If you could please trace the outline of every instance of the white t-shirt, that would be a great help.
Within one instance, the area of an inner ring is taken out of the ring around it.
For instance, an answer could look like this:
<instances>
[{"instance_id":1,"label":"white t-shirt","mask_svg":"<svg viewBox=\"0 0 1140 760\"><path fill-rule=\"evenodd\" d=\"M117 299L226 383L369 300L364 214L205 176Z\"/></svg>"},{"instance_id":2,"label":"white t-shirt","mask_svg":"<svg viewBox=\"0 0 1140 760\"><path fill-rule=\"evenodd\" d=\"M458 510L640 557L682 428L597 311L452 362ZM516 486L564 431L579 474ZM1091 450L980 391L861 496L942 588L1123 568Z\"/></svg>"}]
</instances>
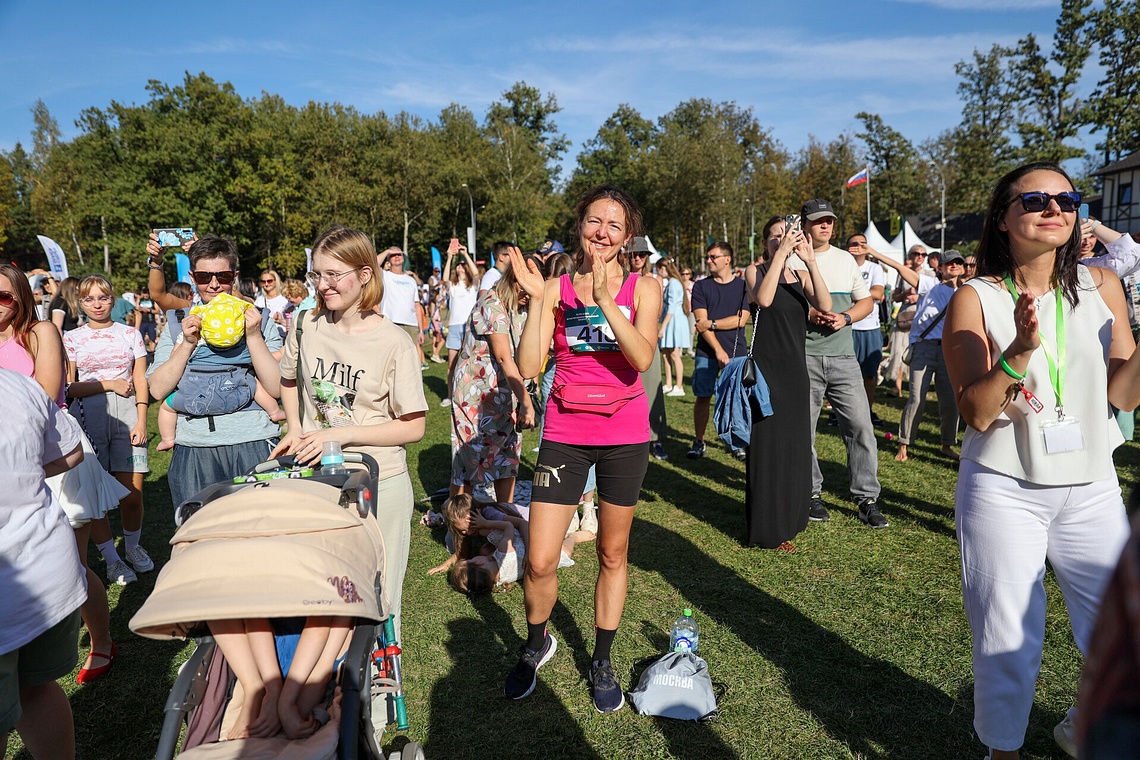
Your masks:
<instances>
[{"instance_id":1,"label":"white t-shirt","mask_svg":"<svg viewBox=\"0 0 1140 760\"><path fill-rule=\"evenodd\" d=\"M866 259L859 269L868 290L876 286L885 287L886 281L882 265ZM855 322L852 326L854 330L863 331L879 329L880 324L878 302L876 302L871 311L867 316Z\"/></svg>"},{"instance_id":2,"label":"white t-shirt","mask_svg":"<svg viewBox=\"0 0 1140 760\"><path fill-rule=\"evenodd\" d=\"M283 314L285 309L289 306L289 301L284 295L280 295L269 298L262 294L255 299L255 305L259 307L268 309L271 317L275 314Z\"/></svg>"},{"instance_id":3,"label":"white t-shirt","mask_svg":"<svg viewBox=\"0 0 1140 760\"><path fill-rule=\"evenodd\" d=\"M0 516L0 589L0 655L20 648L65 618L86 600L86 578L75 549L74 533L64 512L46 484L43 466L66 455L82 444L79 427L67 414L63 413L36 382L13 371L0 369L0 394L7 403L4 422L0 427L0 490L5 496Z\"/></svg>"},{"instance_id":4,"label":"white t-shirt","mask_svg":"<svg viewBox=\"0 0 1140 760\"><path fill-rule=\"evenodd\" d=\"M448 322L449 326L460 325L465 325L468 318L475 305L479 290L473 286L466 286L460 283L449 286L449 317Z\"/></svg>"},{"instance_id":5,"label":"white t-shirt","mask_svg":"<svg viewBox=\"0 0 1140 760\"><path fill-rule=\"evenodd\" d=\"M502 276L502 273L497 268L493 267L488 269L482 278L479 287L479 291L487 290L495 286Z\"/></svg>"},{"instance_id":6,"label":"white t-shirt","mask_svg":"<svg viewBox=\"0 0 1140 760\"><path fill-rule=\"evenodd\" d=\"M921 335L947 306L956 289L943 283L939 283L928 289L917 302L917 310L910 332L910 342L914 343L919 341ZM945 321L944 317L932 327L923 340L941 340ZM921 288L925 281L920 281Z\"/></svg>"},{"instance_id":7,"label":"white t-shirt","mask_svg":"<svg viewBox=\"0 0 1140 760\"><path fill-rule=\"evenodd\" d=\"M110 327L96 330L86 324L65 334L63 340L68 361L76 363L78 381L131 380L135 360L146 357L147 353L140 332L134 328L118 323L112 323Z\"/></svg>"},{"instance_id":8,"label":"white t-shirt","mask_svg":"<svg viewBox=\"0 0 1140 760\"><path fill-rule=\"evenodd\" d=\"M419 326L415 306L419 298L419 286L413 276L409 274L396 274L383 269L383 275L384 293L381 305L381 313L394 323L400 325Z\"/></svg>"}]
</instances>

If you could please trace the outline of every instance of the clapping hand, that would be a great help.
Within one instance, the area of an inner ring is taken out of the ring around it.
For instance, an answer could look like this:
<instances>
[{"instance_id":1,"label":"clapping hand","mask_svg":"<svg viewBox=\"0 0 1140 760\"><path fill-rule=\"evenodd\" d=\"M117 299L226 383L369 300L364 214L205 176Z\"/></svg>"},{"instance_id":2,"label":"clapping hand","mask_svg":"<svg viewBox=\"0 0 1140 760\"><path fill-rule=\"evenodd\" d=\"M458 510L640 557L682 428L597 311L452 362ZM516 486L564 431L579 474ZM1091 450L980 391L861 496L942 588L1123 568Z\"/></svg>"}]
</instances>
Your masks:
<instances>
[{"instance_id":1,"label":"clapping hand","mask_svg":"<svg viewBox=\"0 0 1140 760\"><path fill-rule=\"evenodd\" d=\"M507 251L516 282L530 297L532 304L542 300L544 294L545 282L542 274L534 260L525 258L518 246L510 246Z\"/></svg>"},{"instance_id":2,"label":"clapping hand","mask_svg":"<svg viewBox=\"0 0 1140 760\"><path fill-rule=\"evenodd\" d=\"M1034 351L1040 345L1039 320L1037 314L1036 299L1030 292L1022 292L1014 307L1014 317L1017 333L1014 343L1014 351L1018 353Z\"/></svg>"}]
</instances>

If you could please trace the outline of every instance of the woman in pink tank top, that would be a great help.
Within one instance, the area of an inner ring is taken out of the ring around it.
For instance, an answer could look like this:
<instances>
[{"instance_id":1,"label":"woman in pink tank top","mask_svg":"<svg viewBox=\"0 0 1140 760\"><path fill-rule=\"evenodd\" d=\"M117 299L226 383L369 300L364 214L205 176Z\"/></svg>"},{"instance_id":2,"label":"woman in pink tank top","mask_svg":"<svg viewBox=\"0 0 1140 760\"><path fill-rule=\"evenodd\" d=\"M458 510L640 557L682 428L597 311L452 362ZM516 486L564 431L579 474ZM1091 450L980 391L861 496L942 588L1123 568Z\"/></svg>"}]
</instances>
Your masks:
<instances>
[{"instance_id":1,"label":"woman in pink tank top","mask_svg":"<svg viewBox=\"0 0 1140 760\"><path fill-rule=\"evenodd\" d=\"M533 486L525 589L528 633L520 659L506 678L505 695L518 700L534 692L537 669L549 661L558 645L545 627L558 594L556 572L563 538L576 511L590 465L596 466L598 501L597 547L599 562L595 612L596 640L589 677L594 707L603 714L622 708L625 700L610 663L610 650L623 609L627 586L627 558L630 527L648 462L650 434L647 403L640 375L654 359L662 295L657 281L631 274L622 267L621 252L633 236L643 234L642 215L631 197L616 187L606 186L588 191L577 203L579 246L573 274L548 282L515 248L510 256L516 279L531 296L529 316L517 349L517 363L524 378L537 376L552 339L555 349L556 369Z\"/></svg>"}]
</instances>

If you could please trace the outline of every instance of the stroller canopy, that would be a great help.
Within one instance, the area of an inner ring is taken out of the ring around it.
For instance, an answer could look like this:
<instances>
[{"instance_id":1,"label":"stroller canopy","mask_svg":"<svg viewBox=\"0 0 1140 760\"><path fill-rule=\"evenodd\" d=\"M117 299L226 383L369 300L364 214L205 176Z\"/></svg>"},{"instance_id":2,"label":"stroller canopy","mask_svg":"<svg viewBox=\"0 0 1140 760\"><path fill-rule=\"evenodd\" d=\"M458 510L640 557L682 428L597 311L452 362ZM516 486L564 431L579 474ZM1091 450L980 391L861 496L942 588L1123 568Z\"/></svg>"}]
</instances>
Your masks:
<instances>
[{"instance_id":1,"label":"stroller canopy","mask_svg":"<svg viewBox=\"0 0 1140 760\"><path fill-rule=\"evenodd\" d=\"M373 515L362 518L354 507L340 507L338 488L316 482L284 479L258 483L205 504L186 521L171 540L172 556L159 575L153 592L130 621L132 631L153 639L184 638L197 623L212 620L306 616L349 616L381 621L388 615L379 575L384 565L384 545Z\"/></svg>"}]
</instances>

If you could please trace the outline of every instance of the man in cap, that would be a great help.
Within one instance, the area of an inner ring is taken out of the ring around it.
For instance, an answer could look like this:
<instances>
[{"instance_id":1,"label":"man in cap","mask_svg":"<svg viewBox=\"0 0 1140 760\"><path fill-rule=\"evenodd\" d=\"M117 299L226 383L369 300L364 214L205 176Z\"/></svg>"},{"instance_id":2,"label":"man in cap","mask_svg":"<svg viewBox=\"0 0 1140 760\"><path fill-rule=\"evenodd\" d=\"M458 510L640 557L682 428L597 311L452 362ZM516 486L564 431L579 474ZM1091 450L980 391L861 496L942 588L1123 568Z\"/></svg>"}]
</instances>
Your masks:
<instances>
[{"instance_id":1,"label":"man in cap","mask_svg":"<svg viewBox=\"0 0 1140 760\"><path fill-rule=\"evenodd\" d=\"M563 246L557 241L548 240L536 249L535 256L545 265L549 259L555 254L564 252Z\"/></svg>"},{"instance_id":2,"label":"man in cap","mask_svg":"<svg viewBox=\"0 0 1140 760\"><path fill-rule=\"evenodd\" d=\"M829 202L823 199L813 199L804 204L801 213L803 228L811 241L819 268L832 296L833 312L810 311L806 345L806 356L810 387L811 420L817 420L825 394L837 414L841 433L847 449L851 492L858 506L858 517L871 528L886 528L888 524L877 503L881 488L877 476L877 447L868 402L855 352L851 326L871 313L874 308L873 298L853 257L846 252L831 245L836 217ZM823 477L813 445L813 469L809 519L820 522L829 520L829 513L822 499ZM794 268L807 268L801 262L793 261Z\"/></svg>"},{"instance_id":3,"label":"man in cap","mask_svg":"<svg viewBox=\"0 0 1140 760\"><path fill-rule=\"evenodd\" d=\"M898 264L890 262L904 280L921 295L910 331L911 362L909 369L909 396L900 420L899 449L895 459L904 463L908 458L908 449L923 414L926 394L933 378L937 392L939 406L942 453L954 459L958 456L953 448L957 441L958 413L954 391L947 374L941 343L946 308L955 291L965 280L965 259L957 250L948 250L942 255L941 268L942 282L936 282L930 277Z\"/></svg>"}]
</instances>

